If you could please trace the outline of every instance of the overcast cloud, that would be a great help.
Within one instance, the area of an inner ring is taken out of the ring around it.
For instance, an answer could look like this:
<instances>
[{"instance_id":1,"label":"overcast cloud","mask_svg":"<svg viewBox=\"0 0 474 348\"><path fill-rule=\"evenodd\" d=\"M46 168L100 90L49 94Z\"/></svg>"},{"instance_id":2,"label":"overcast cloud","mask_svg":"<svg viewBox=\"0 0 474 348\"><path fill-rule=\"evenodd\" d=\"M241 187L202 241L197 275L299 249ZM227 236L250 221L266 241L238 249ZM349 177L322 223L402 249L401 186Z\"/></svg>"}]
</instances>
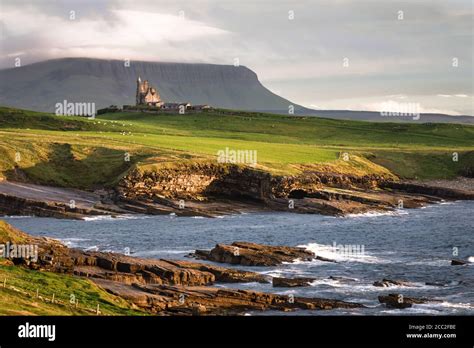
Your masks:
<instances>
[{"instance_id":1,"label":"overcast cloud","mask_svg":"<svg viewBox=\"0 0 474 348\"><path fill-rule=\"evenodd\" d=\"M331 109L379 110L384 102L391 101L420 103L422 111L474 115L473 106L473 2L469 0L438 1L434 0L406 1L377 0L247 1L208 0L140 1L115 0L109 1L42 1L0 0L0 27L1 31L0 68L13 67L15 58L20 57L23 64L59 57L93 57L97 58L232 64L236 60L255 71L264 85L276 93L295 102L312 108ZM458 59L458 67L453 66L453 58ZM74 10L75 19L70 18Z\"/></svg>"}]
</instances>

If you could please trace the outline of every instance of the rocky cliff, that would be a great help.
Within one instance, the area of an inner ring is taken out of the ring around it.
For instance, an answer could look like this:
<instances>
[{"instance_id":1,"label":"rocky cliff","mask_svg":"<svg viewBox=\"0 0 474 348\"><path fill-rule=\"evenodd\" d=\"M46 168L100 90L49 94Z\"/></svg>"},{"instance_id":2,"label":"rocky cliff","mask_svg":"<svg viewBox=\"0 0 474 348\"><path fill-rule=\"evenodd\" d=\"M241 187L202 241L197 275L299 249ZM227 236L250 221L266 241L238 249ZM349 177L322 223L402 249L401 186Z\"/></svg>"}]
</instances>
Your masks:
<instances>
[{"instance_id":1,"label":"rocky cliff","mask_svg":"<svg viewBox=\"0 0 474 348\"><path fill-rule=\"evenodd\" d=\"M342 215L375 211L384 211L400 208L415 208L444 199L450 200L459 199L474 199L474 192L398 182L392 177L385 177L381 175L358 175L323 172L307 172L294 176L279 176L247 167L241 167L234 165L217 165L209 163L195 163L189 166L169 167L150 171L135 169L122 179L117 186L114 201L128 203L123 208L132 208L139 203L143 213L169 213L168 207L174 208L176 214L187 215L218 215L232 212L232 206L241 202L253 205L253 209L257 208L298 213L314 213L332 215Z\"/></svg>"}]
</instances>

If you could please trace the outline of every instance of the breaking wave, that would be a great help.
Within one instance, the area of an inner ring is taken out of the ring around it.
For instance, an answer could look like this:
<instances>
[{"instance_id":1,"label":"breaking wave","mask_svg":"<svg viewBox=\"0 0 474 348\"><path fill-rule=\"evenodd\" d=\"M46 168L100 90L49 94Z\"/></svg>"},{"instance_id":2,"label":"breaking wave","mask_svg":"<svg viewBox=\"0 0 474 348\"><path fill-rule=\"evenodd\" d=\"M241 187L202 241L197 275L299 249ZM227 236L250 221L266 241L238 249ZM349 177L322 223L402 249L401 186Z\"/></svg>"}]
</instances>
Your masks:
<instances>
[{"instance_id":1,"label":"breaking wave","mask_svg":"<svg viewBox=\"0 0 474 348\"><path fill-rule=\"evenodd\" d=\"M326 245L315 243L307 243L309 244L298 245L298 247L302 247L312 252L316 255L340 262L350 262L373 263L387 263L388 261L377 257L372 255L368 255L364 249L362 253L353 253L355 254L339 252L333 245ZM357 250L362 251L362 247Z\"/></svg>"}]
</instances>

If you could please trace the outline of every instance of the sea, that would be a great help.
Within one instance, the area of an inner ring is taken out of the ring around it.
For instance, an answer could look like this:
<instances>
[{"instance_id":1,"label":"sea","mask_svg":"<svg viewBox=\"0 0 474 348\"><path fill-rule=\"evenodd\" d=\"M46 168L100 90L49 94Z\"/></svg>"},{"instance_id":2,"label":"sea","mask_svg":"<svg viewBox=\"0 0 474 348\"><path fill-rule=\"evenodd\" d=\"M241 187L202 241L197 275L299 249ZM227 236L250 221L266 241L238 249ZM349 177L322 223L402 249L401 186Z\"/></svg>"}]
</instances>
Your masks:
<instances>
[{"instance_id":1,"label":"sea","mask_svg":"<svg viewBox=\"0 0 474 348\"><path fill-rule=\"evenodd\" d=\"M337 263L316 260L308 262L297 261L273 267L246 267L238 265L219 265L249 270L272 276L285 277L310 277L315 279L309 287L289 288L273 288L272 284L248 283L215 285L298 296L336 299L361 303L367 308L284 312L249 312L248 315L474 315L474 201L439 202L419 209L403 209L385 213L370 213L340 217L276 212L229 215L216 218L197 217L126 215L115 218L100 216L77 220L31 217L3 217L8 223L33 235L56 238L69 246L83 249L124 253L130 252L132 256L147 258L189 259L189 254L196 249L210 249L218 243L231 243L235 241L245 241L273 245L301 246L313 251L317 254L337 261ZM395 293L410 297L425 297L438 301L422 304L417 304L405 309L389 309L379 303L378 296ZM405 286L377 287L372 284L385 278L410 282ZM466 266L451 266L452 258L470 260Z\"/></svg>"}]
</instances>

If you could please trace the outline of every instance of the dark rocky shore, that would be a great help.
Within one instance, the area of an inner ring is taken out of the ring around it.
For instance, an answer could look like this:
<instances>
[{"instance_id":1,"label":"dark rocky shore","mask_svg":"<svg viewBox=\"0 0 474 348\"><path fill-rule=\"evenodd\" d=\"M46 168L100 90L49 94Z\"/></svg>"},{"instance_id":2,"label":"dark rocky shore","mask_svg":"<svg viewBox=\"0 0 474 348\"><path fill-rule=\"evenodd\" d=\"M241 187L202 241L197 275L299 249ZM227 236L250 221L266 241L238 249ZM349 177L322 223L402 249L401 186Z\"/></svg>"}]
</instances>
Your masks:
<instances>
[{"instance_id":1,"label":"dark rocky shore","mask_svg":"<svg viewBox=\"0 0 474 348\"><path fill-rule=\"evenodd\" d=\"M304 310L329 310L339 308L363 308L361 304L333 299L297 297L230 288L216 287L217 284L254 282L271 283L273 278L257 273L205 263L181 260L153 259L138 258L116 253L90 252L69 248L55 240L43 237L34 237L15 230L16 237L21 238L25 243L38 245L39 251L38 260L34 262L23 259L9 259L13 264L35 270L71 274L88 278L107 291L120 297L151 313L161 315L238 315L250 311L276 310L281 311ZM288 260L303 253L309 258L313 254L309 252L304 253L300 248L260 246L262 255L268 252L268 257L274 259ZM276 250L287 250L286 255L277 256Z\"/></svg>"},{"instance_id":2,"label":"dark rocky shore","mask_svg":"<svg viewBox=\"0 0 474 348\"><path fill-rule=\"evenodd\" d=\"M124 299L152 315L242 315L250 311L278 311L352 309L365 308L362 304L338 299L303 297L238 289L235 284L252 282L269 283L278 288L309 287L316 278L293 278L273 277L251 271L225 267L215 264L220 263L247 266L268 267L296 261L309 262L315 260L326 262L335 262L300 247L265 245L247 242L234 242L230 245L218 244L210 250L197 250L189 256L206 261L159 259L144 259L116 253L88 251L67 247L56 240L44 237L34 237L10 227L12 233L0 239L0 244L15 241L38 246L38 260L34 261L17 258L11 258L6 261L19 267L25 267L33 270L69 274L89 279L105 290ZM410 307L415 304L437 301L437 299L404 297L400 292L378 297L379 302L388 308L401 309ZM393 287L397 289L414 287L413 283L404 280L382 279L373 283L373 287ZM356 279L332 276L328 278L348 282L356 282ZM226 289L224 284L234 284Z\"/></svg>"}]
</instances>

